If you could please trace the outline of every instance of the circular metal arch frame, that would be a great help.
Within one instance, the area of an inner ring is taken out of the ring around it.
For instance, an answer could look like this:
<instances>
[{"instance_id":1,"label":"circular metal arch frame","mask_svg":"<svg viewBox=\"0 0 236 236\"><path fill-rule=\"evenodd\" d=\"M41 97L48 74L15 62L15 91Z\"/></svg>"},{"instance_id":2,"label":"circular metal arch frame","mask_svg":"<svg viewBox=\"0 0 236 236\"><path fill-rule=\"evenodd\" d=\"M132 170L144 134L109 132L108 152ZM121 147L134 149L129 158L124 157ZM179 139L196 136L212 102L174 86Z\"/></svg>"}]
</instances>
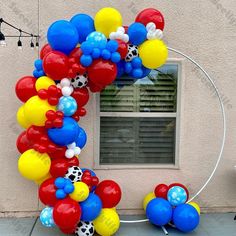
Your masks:
<instances>
[{"instance_id":1,"label":"circular metal arch frame","mask_svg":"<svg viewBox=\"0 0 236 236\"><path fill-rule=\"evenodd\" d=\"M174 52L182 56L187 59L200 69L206 77L203 77L210 82L214 89L218 99L220 106L221 113L222 119L222 127L223 125L222 138L220 152L219 152L217 160L213 170L203 186L200 189L188 202L190 202L194 200L206 187L212 179L217 169L222 158L224 148L225 144L226 136L226 117L225 110L224 106L223 101L220 95L219 90L216 85L214 81L202 66L189 56L186 54L176 49L169 47L168 46L168 50L172 52ZM148 219L144 219L142 220L138 220L128 221L122 220L119 222L124 223L138 223L150 221Z\"/></svg>"}]
</instances>

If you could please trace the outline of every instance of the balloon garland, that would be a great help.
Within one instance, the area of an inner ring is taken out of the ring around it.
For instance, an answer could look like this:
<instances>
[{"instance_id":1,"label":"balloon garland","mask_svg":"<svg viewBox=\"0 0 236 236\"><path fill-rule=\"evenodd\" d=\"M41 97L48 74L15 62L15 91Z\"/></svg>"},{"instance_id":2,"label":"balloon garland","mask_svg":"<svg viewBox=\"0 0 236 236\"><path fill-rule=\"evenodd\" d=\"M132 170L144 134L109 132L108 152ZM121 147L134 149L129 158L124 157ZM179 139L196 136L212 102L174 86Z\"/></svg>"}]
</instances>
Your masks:
<instances>
[{"instance_id":1,"label":"balloon garland","mask_svg":"<svg viewBox=\"0 0 236 236\"><path fill-rule=\"evenodd\" d=\"M19 136L16 144L21 155L18 161L18 169L22 176L39 184L39 200L48 207L43 209L40 215L40 220L45 227L59 227L64 234L74 234L78 236L90 236L96 232L103 236L112 235L116 233L120 225L120 220L115 208L121 200L121 189L115 181L111 180L100 181L92 170L80 167L78 158L87 141L87 136L85 131L78 123L81 117L86 115L85 106L89 99L89 89L92 93L102 91L105 87L115 82L116 78L126 74L132 77L135 81L148 75L151 71L163 65L168 57L168 49L162 40L164 25L164 18L160 11L151 8L141 11L137 16L134 23L129 26L122 26L122 16L115 8L102 8L96 15L94 19L85 14L76 14L70 21L62 20L56 21L49 27L47 35L48 44L44 45L40 52L40 59L35 60L33 76L25 76L18 81L15 89L17 97L24 103L17 112L17 121L25 130ZM195 229L199 222L200 207L195 203L186 203L189 195L187 188L183 185L176 183L169 186L162 184L157 186L154 192L148 194L144 199L143 205L149 220L154 225L163 226L171 222L175 227L184 232L189 232Z\"/></svg>"}]
</instances>

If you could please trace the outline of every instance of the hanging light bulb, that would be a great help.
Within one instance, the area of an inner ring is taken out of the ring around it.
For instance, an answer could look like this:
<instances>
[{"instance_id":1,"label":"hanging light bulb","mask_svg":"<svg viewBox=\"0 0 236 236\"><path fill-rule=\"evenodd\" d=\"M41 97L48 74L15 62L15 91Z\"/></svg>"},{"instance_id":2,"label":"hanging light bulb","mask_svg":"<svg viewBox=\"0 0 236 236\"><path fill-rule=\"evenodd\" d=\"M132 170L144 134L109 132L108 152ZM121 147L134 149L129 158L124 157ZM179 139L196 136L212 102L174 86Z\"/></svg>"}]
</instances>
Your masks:
<instances>
[{"instance_id":1,"label":"hanging light bulb","mask_svg":"<svg viewBox=\"0 0 236 236\"><path fill-rule=\"evenodd\" d=\"M32 50L34 49L33 36L31 33L31 39L30 46Z\"/></svg>"},{"instance_id":2,"label":"hanging light bulb","mask_svg":"<svg viewBox=\"0 0 236 236\"><path fill-rule=\"evenodd\" d=\"M0 20L0 46L5 47L7 44L6 43L4 34L1 32L1 25L3 21L2 17Z\"/></svg>"},{"instance_id":3,"label":"hanging light bulb","mask_svg":"<svg viewBox=\"0 0 236 236\"><path fill-rule=\"evenodd\" d=\"M39 47L39 39L40 38L36 37L36 49L40 48Z\"/></svg>"},{"instance_id":4,"label":"hanging light bulb","mask_svg":"<svg viewBox=\"0 0 236 236\"><path fill-rule=\"evenodd\" d=\"M21 39L22 31L23 30L19 29L20 34L19 37L18 43L17 43L19 51L20 50L22 50L22 44Z\"/></svg>"}]
</instances>

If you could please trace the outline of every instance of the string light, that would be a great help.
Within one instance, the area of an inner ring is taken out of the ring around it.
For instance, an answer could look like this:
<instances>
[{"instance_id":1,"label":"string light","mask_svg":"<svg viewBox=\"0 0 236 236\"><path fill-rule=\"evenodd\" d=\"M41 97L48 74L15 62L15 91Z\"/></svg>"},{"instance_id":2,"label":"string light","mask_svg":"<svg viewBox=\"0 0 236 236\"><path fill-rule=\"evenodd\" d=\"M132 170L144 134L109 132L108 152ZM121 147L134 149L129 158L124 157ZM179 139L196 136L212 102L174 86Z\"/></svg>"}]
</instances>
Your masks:
<instances>
[{"instance_id":1,"label":"string light","mask_svg":"<svg viewBox=\"0 0 236 236\"><path fill-rule=\"evenodd\" d=\"M38 50L39 46L39 35L35 35L31 33L25 31L7 22L1 18L0 19L0 46L5 46L7 45L6 40L6 38L18 38L18 42L17 43L18 49L22 49L22 43L21 39L24 37L25 38L29 37L31 38L30 45L31 49L34 49L36 47ZM12 28L18 31L19 31L19 35L4 35L2 31L1 26L3 23ZM34 43L34 39L36 40L35 45Z\"/></svg>"}]
</instances>

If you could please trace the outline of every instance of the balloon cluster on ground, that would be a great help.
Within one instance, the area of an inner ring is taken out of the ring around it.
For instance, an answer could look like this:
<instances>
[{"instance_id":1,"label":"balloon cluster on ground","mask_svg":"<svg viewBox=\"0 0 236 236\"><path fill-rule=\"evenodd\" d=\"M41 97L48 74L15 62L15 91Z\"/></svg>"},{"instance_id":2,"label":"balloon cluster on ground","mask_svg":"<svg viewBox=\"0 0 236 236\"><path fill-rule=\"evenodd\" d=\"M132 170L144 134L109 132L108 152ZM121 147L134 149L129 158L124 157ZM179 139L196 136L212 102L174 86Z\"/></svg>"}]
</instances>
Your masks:
<instances>
[{"instance_id":1,"label":"balloon cluster on ground","mask_svg":"<svg viewBox=\"0 0 236 236\"><path fill-rule=\"evenodd\" d=\"M132 76L134 80L142 78L148 75L152 69L159 67L165 63L168 55L168 50L162 40L164 25L164 18L158 10L152 9L145 9L137 15L134 23L124 27L121 14L114 8L102 8L93 18L85 14L78 14L72 17L70 21L66 20L60 20L53 23L49 28L47 34L48 43L43 46L40 52L40 58L34 61L33 76L22 77L17 83L15 88L16 94L22 104L17 113L17 120L20 126L25 129L19 136L16 144L21 155L18 161L18 169L22 176L39 184L39 197L41 202L47 206L41 213L40 218L43 225L47 227L59 227L63 233L68 234L74 233L78 236L93 235L95 231L101 235L113 235L119 229L120 221L115 208L121 199L121 190L118 184L111 180L105 180L100 182L93 170L80 168L78 157L82 151L87 141L87 136L85 131L78 123L82 117L86 115L86 110L85 106L89 100L89 92L100 92L107 86L114 82L116 78L126 74Z\"/></svg>"},{"instance_id":2,"label":"balloon cluster on ground","mask_svg":"<svg viewBox=\"0 0 236 236\"><path fill-rule=\"evenodd\" d=\"M146 195L143 201L143 207L146 212L147 217L151 223L157 226L164 226L168 224L175 227L182 232L187 233L192 231L198 227L200 219L200 208L197 203L193 202L188 202L189 196L189 192L187 188L182 184L178 183L174 183L168 186L165 184L161 184L157 185L154 191Z\"/></svg>"}]
</instances>

